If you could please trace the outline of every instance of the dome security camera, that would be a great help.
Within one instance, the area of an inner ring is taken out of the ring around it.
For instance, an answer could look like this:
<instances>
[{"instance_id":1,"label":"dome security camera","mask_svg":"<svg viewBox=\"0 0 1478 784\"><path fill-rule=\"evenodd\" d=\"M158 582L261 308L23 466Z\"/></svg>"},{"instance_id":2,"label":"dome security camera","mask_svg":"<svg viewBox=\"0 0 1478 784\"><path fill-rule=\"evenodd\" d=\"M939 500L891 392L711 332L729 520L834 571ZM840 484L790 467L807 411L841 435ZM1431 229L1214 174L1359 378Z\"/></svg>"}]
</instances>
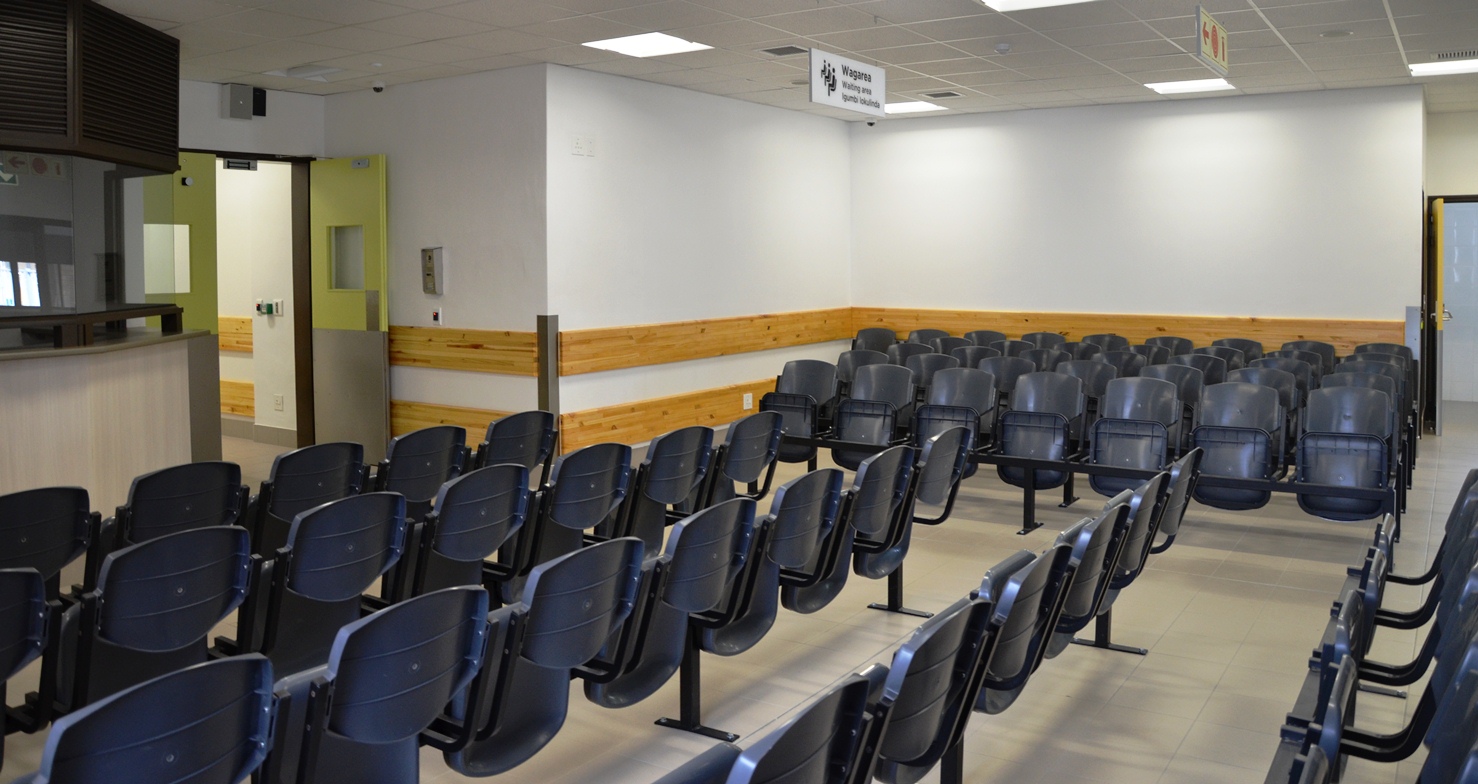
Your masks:
<instances>
[{"instance_id":1,"label":"dome security camera","mask_svg":"<svg viewBox=\"0 0 1478 784\"><path fill-rule=\"evenodd\" d=\"M376 93L382 93L386 88L386 84L382 81L376 81L372 83L372 90Z\"/></svg>"}]
</instances>

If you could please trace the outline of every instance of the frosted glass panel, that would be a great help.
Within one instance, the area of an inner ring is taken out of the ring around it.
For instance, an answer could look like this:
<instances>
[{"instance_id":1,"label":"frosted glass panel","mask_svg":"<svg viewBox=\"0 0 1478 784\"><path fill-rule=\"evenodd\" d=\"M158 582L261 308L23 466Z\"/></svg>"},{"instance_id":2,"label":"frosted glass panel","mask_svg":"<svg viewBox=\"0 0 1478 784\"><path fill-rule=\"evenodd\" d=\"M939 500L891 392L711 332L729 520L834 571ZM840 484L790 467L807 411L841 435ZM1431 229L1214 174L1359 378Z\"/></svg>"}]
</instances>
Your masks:
<instances>
[{"instance_id":1,"label":"frosted glass panel","mask_svg":"<svg viewBox=\"0 0 1478 784\"><path fill-rule=\"evenodd\" d=\"M1444 306L1452 315L1452 320L1445 322L1443 332L1443 396L1445 400L1478 401L1478 364L1472 360L1478 353L1478 203L1447 203L1444 209Z\"/></svg>"},{"instance_id":2,"label":"frosted glass panel","mask_svg":"<svg viewBox=\"0 0 1478 784\"><path fill-rule=\"evenodd\" d=\"M0 307L14 307L16 303L15 300L13 276L10 262L6 261L0 261Z\"/></svg>"},{"instance_id":3,"label":"frosted glass panel","mask_svg":"<svg viewBox=\"0 0 1478 784\"><path fill-rule=\"evenodd\" d=\"M165 224L143 224L143 247L145 262L145 294L181 294L191 292L189 225Z\"/></svg>"},{"instance_id":4,"label":"frosted glass panel","mask_svg":"<svg viewBox=\"0 0 1478 784\"><path fill-rule=\"evenodd\" d=\"M331 289L361 290L365 288L364 249L363 226L356 225L330 227L330 251L332 259L332 272Z\"/></svg>"}]
</instances>

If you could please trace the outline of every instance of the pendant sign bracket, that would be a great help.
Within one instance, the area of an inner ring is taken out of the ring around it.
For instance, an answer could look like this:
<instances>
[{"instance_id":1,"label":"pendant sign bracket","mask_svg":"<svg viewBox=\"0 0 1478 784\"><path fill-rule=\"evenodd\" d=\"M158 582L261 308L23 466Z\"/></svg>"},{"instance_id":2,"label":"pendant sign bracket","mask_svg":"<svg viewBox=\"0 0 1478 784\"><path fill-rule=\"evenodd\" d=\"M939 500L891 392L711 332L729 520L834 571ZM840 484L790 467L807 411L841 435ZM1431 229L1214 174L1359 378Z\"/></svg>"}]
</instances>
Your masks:
<instances>
[{"instance_id":1,"label":"pendant sign bracket","mask_svg":"<svg viewBox=\"0 0 1478 784\"><path fill-rule=\"evenodd\" d=\"M885 69L812 48L810 52L810 86L812 102L880 117L885 116L884 105L886 93Z\"/></svg>"},{"instance_id":2,"label":"pendant sign bracket","mask_svg":"<svg viewBox=\"0 0 1478 784\"><path fill-rule=\"evenodd\" d=\"M1196 56L1220 76L1225 77L1229 74L1228 37L1226 30L1201 6L1197 6Z\"/></svg>"}]
</instances>

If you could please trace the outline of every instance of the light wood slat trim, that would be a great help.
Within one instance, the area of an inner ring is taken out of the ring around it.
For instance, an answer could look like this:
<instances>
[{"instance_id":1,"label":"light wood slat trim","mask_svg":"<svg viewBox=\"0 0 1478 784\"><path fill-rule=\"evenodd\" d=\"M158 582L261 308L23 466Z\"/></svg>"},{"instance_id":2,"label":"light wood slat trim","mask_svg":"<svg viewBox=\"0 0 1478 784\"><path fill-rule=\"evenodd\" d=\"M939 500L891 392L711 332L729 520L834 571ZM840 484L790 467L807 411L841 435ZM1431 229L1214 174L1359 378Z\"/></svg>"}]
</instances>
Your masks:
<instances>
[{"instance_id":1,"label":"light wood slat trim","mask_svg":"<svg viewBox=\"0 0 1478 784\"><path fill-rule=\"evenodd\" d=\"M469 445L475 447L480 443L490 421L506 416L509 412L392 399L390 406L392 435L398 436L421 428L447 424L466 428Z\"/></svg>"},{"instance_id":2,"label":"light wood slat trim","mask_svg":"<svg viewBox=\"0 0 1478 784\"><path fill-rule=\"evenodd\" d=\"M254 390L254 382L222 379L220 383L220 396L222 413L254 418L255 413Z\"/></svg>"},{"instance_id":3,"label":"light wood slat trim","mask_svg":"<svg viewBox=\"0 0 1478 784\"><path fill-rule=\"evenodd\" d=\"M682 361L715 357L850 338L852 334L850 308L830 309L567 331L560 332L560 375L565 376Z\"/></svg>"},{"instance_id":4,"label":"light wood slat trim","mask_svg":"<svg viewBox=\"0 0 1478 784\"><path fill-rule=\"evenodd\" d=\"M761 395L774 390L774 377L761 380L567 413L560 417L562 449L566 452L596 443L611 442L633 444L647 441L654 437L673 430L694 425L718 426L727 424L757 410ZM743 409L742 398L745 393L752 393L755 408L747 411Z\"/></svg>"},{"instance_id":5,"label":"light wood slat trim","mask_svg":"<svg viewBox=\"0 0 1478 784\"><path fill-rule=\"evenodd\" d=\"M240 317L220 316L218 320L218 334L219 350L246 353L253 353L253 326L251 317Z\"/></svg>"},{"instance_id":6,"label":"light wood slat trim","mask_svg":"<svg viewBox=\"0 0 1478 784\"><path fill-rule=\"evenodd\" d=\"M536 332L475 330L391 325L389 332L389 348L390 364L396 365L527 376L537 376L537 353Z\"/></svg>"},{"instance_id":7,"label":"light wood slat trim","mask_svg":"<svg viewBox=\"0 0 1478 784\"><path fill-rule=\"evenodd\" d=\"M1189 338L1199 347L1223 337L1241 337L1259 340L1268 349L1277 349L1284 341L1305 339L1331 342L1341 354L1351 352L1356 345L1369 342L1404 342L1405 321L1198 316L1183 315L1060 313L853 307L853 331L866 327L890 327L905 335L908 331L921 328L940 328L958 336L975 329L996 329L1014 337L1032 331L1058 331L1074 341L1088 334L1111 332L1121 335L1136 343L1157 335L1171 335Z\"/></svg>"}]
</instances>

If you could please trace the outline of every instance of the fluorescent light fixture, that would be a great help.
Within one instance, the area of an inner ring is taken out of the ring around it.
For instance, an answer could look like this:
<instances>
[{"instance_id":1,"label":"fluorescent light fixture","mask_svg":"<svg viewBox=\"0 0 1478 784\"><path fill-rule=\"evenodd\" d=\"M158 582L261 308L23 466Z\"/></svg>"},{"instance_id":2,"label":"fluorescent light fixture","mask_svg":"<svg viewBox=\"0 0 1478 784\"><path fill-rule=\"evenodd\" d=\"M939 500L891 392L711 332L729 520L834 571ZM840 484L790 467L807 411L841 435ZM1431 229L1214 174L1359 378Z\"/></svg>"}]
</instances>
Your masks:
<instances>
[{"instance_id":1,"label":"fluorescent light fixture","mask_svg":"<svg viewBox=\"0 0 1478 784\"><path fill-rule=\"evenodd\" d=\"M902 114L939 111L947 110L946 107L923 101L908 101L906 102L889 103L884 106L886 114Z\"/></svg>"},{"instance_id":2,"label":"fluorescent light fixture","mask_svg":"<svg viewBox=\"0 0 1478 784\"><path fill-rule=\"evenodd\" d=\"M327 82L326 76L342 72L343 69L331 66L311 64L265 72L265 75L270 75L287 77L320 82Z\"/></svg>"},{"instance_id":3,"label":"fluorescent light fixture","mask_svg":"<svg viewBox=\"0 0 1478 784\"><path fill-rule=\"evenodd\" d=\"M984 5L999 12L1008 12L1091 2L1095 2L1097 0L980 0Z\"/></svg>"},{"instance_id":4,"label":"fluorescent light fixture","mask_svg":"<svg viewBox=\"0 0 1478 784\"><path fill-rule=\"evenodd\" d=\"M1466 59L1424 63L1415 63L1410 65L1411 76L1424 76L1445 75L1478 72L1478 59Z\"/></svg>"},{"instance_id":5,"label":"fluorescent light fixture","mask_svg":"<svg viewBox=\"0 0 1478 784\"><path fill-rule=\"evenodd\" d=\"M1211 79L1193 80L1145 84L1144 86L1161 94L1176 94L1231 90L1236 88L1222 78Z\"/></svg>"},{"instance_id":6,"label":"fluorescent light fixture","mask_svg":"<svg viewBox=\"0 0 1478 784\"><path fill-rule=\"evenodd\" d=\"M584 46L611 51L634 57L653 57L711 49L711 46L689 41L659 32L648 33L583 43Z\"/></svg>"}]
</instances>

